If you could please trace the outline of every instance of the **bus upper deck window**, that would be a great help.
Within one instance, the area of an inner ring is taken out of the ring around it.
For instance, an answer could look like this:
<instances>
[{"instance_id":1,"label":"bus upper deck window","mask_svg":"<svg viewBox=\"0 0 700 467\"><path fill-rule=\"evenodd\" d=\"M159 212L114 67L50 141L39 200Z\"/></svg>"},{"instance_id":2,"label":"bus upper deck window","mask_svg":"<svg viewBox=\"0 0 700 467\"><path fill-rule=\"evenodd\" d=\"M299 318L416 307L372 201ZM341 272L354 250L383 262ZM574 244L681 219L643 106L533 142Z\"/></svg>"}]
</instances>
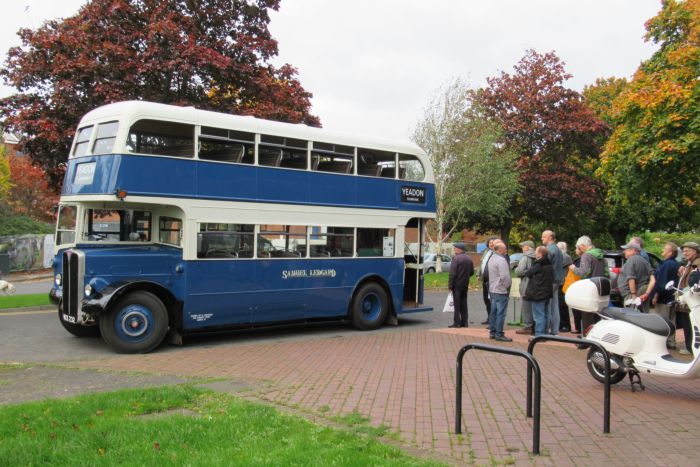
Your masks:
<instances>
[{"instance_id":1,"label":"bus upper deck window","mask_svg":"<svg viewBox=\"0 0 700 467\"><path fill-rule=\"evenodd\" d=\"M255 135L251 133L241 132L237 131L203 126L201 132L199 139L198 157L202 160L250 164L254 163L254 149Z\"/></svg>"},{"instance_id":2,"label":"bus upper deck window","mask_svg":"<svg viewBox=\"0 0 700 467\"><path fill-rule=\"evenodd\" d=\"M354 169L354 148L349 146L318 142L313 142L313 151L311 155L312 170L316 171L347 174L352 174Z\"/></svg>"},{"instance_id":3,"label":"bus upper deck window","mask_svg":"<svg viewBox=\"0 0 700 467\"><path fill-rule=\"evenodd\" d=\"M127 150L133 153L148 154L189 158L194 158L194 125L154 120L139 120L130 128L126 144Z\"/></svg>"},{"instance_id":4,"label":"bus upper deck window","mask_svg":"<svg viewBox=\"0 0 700 467\"><path fill-rule=\"evenodd\" d=\"M115 121L112 122L102 123L98 125L96 136L92 152L94 154L103 154L110 153L113 149L119 124Z\"/></svg>"},{"instance_id":5,"label":"bus upper deck window","mask_svg":"<svg viewBox=\"0 0 700 467\"><path fill-rule=\"evenodd\" d=\"M73 152L73 157L78 157L86 155L87 153L89 141L92 133L93 127L91 124L90 126L84 127L78 130L75 144Z\"/></svg>"},{"instance_id":6,"label":"bus upper deck window","mask_svg":"<svg viewBox=\"0 0 700 467\"><path fill-rule=\"evenodd\" d=\"M395 153L391 152L371 149L363 149L358 149L358 174L363 175L376 176L384 178L396 178L395 171L396 166Z\"/></svg>"},{"instance_id":7,"label":"bus upper deck window","mask_svg":"<svg viewBox=\"0 0 700 467\"><path fill-rule=\"evenodd\" d=\"M403 180L416 181L422 181L425 177L425 171L423 166L419 159L416 156L400 154L399 157L399 178Z\"/></svg>"}]
</instances>

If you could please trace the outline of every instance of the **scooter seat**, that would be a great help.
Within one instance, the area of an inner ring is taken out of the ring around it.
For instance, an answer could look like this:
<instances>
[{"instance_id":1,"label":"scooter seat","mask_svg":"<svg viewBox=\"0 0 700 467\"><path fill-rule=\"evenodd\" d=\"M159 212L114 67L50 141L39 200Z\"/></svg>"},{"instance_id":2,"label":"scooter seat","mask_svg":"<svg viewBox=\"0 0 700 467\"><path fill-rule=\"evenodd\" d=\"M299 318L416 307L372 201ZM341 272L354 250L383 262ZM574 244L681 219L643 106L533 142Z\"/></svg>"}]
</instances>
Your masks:
<instances>
[{"instance_id":1,"label":"scooter seat","mask_svg":"<svg viewBox=\"0 0 700 467\"><path fill-rule=\"evenodd\" d=\"M635 309L629 308L608 307L599 312L599 315L612 319L628 322L657 335L667 337L675 333L675 326L666 318L659 315L642 313Z\"/></svg>"}]
</instances>

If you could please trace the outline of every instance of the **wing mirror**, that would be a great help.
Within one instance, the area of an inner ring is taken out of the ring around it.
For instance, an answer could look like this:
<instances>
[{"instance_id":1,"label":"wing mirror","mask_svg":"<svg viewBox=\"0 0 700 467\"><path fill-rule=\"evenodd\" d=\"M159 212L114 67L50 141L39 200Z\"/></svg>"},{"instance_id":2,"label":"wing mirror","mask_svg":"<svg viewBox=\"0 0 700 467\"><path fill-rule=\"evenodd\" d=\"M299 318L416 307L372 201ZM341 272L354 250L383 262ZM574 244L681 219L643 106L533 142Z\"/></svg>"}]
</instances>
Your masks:
<instances>
[{"instance_id":1,"label":"wing mirror","mask_svg":"<svg viewBox=\"0 0 700 467\"><path fill-rule=\"evenodd\" d=\"M665 290L669 291L674 289L675 281L671 280L673 281L669 281L665 286Z\"/></svg>"}]
</instances>

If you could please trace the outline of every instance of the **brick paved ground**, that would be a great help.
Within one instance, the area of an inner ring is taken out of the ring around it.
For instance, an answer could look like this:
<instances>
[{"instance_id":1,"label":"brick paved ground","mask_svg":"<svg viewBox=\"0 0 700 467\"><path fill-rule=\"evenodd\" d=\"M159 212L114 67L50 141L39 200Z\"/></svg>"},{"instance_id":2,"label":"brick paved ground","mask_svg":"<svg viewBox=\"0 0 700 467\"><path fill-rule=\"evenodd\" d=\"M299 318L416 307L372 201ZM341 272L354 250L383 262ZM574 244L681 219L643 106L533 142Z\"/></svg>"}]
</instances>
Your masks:
<instances>
[{"instance_id":1,"label":"brick paved ground","mask_svg":"<svg viewBox=\"0 0 700 467\"><path fill-rule=\"evenodd\" d=\"M465 358L463 424L463 436L454 435L454 372L456 352L467 342L488 342L486 330L472 329L402 330L389 333L358 333L343 337L224 345L211 348L184 348L174 351L135 356L121 356L78 363L79 367L123 371L138 371L168 375L219 377L248 382L252 389L245 396L326 416L357 411L370 418L372 425L383 424L398 432L405 444L446 455L458 462L557 465L700 465L700 384L696 381L674 381L645 377L646 392L631 393L627 384L621 383L613 388L611 434L604 435L602 413L603 387L590 377L585 366L585 352L555 343L539 344L535 352L543 372L541 456L532 456L532 420L525 417L525 363L522 359L470 350ZM526 349L526 340L519 335L513 346Z\"/></svg>"}]
</instances>

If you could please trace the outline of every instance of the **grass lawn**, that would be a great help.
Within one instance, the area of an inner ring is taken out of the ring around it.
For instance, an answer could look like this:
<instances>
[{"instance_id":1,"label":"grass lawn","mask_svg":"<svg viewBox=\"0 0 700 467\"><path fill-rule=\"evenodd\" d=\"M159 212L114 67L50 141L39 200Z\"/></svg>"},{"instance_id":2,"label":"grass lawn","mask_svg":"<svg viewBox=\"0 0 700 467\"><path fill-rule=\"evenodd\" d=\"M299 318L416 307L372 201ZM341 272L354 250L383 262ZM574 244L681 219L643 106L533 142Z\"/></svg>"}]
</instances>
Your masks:
<instances>
[{"instance_id":1,"label":"grass lawn","mask_svg":"<svg viewBox=\"0 0 700 467\"><path fill-rule=\"evenodd\" d=\"M2 296L0 296L0 309L27 307L46 305L51 304L47 293L42 293L40 294Z\"/></svg>"},{"instance_id":2,"label":"grass lawn","mask_svg":"<svg viewBox=\"0 0 700 467\"><path fill-rule=\"evenodd\" d=\"M441 288L446 289L448 286L448 280L449 272L444 272L440 273L426 273L424 276L424 284L426 289ZM477 281L476 274L470 278L469 287L470 290L481 290L481 283Z\"/></svg>"},{"instance_id":3,"label":"grass lawn","mask_svg":"<svg viewBox=\"0 0 700 467\"><path fill-rule=\"evenodd\" d=\"M411 457L397 448L377 442L372 435L364 435L356 430L338 430L317 425L302 418L281 413L270 407L241 400L228 395L184 385L87 395L65 400L51 400L0 407L0 464L8 465L235 465L443 465L438 463Z\"/></svg>"}]
</instances>

